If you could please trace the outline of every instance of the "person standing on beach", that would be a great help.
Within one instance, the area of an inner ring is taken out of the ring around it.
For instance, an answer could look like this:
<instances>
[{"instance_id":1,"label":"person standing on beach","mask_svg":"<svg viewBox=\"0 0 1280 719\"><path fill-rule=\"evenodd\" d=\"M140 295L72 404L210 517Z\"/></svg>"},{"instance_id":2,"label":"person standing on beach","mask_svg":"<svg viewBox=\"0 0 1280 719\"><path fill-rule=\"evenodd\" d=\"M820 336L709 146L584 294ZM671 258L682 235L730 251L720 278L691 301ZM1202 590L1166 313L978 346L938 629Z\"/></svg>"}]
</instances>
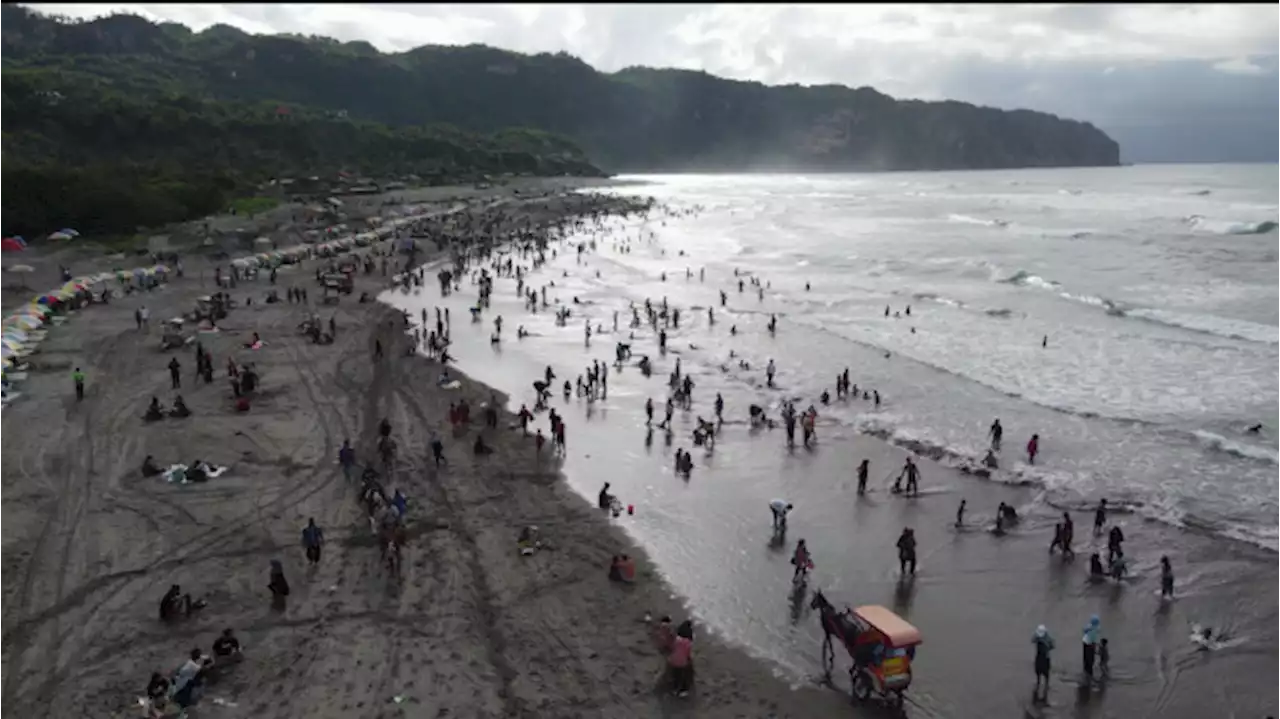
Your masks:
<instances>
[{"instance_id":1,"label":"person standing on beach","mask_svg":"<svg viewBox=\"0 0 1280 719\"><path fill-rule=\"evenodd\" d=\"M356 459L354 449L351 447L349 439L344 439L343 444L338 453L338 459L345 478L348 482L351 480L352 472Z\"/></svg>"},{"instance_id":2,"label":"person standing on beach","mask_svg":"<svg viewBox=\"0 0 1280 719\"><path fill-rule=\"evenodd\" d=\"M181 387L180 376L180 364L176 357L173 357L168 365L171 377L171 389L178 389Z\"/></svg>"},{"instance_id":3,"label":"person standing on beach","mask_svg":"<svg viewBox=\"0 0 1280 719\"><path fill-rule=\"evenodd\" d=\"M907 479L906 483L905 494L918 496L918 487L919 471L917 466L911 457L907 457L903 469L895 481L891 491L895 494L899 494L904 492L902 484L903 477Z\"/></svg>"},{"instance_id":4,"label":"person standing on beach","mask_svg":"<svg viewBox=\"0 0 1280 719\"><path fill-rule=\"evenodd\" d=\"M1039 438L1038 434L1033 434L1027 445L1026 449L1028 458L1028 464L1034 465L1037 454L1038 456L1039 442Z\"/></svg>"},{"instance_id":5,"label":"person standing on beach","mask_svg":"<svg viewBox=\"0 0 1280 719\"><path fill-rule=\"evenodd\" d=\"M289 593L289 586L283 572L281 561L273 559L270 563L270 577L268 587L272 594L272 608L276 610L284 610L287 597Z\"/></svg>"},{"instance_id":6,"label":"person standing on beach","mask_svg":"<svg viewBox=\"0 0 1280 719\"><path fill-rule=\"evenodd\" d=\"M1091 680L1093 676L1093 669L1100 636L1100 618L1096 614L1091 616L1089 624L1084 628L1082 636L1082 649L1083 669L1085 677Z\"/></svg>"},{"instance_id":7,"label":"person standing on beach","mask_svg":"<svg viewBox=\"0 0 1280 719\"><path fill-rule=\"evenodd\" d=\"M313 567L319 563L321 555L321 549L324 542L323 532L315 523L314 518L310 518L307 525L302 531L302 541L309 564Z\"/></svg>"},{"instance_id":8,"label":"person standing on beach","mask_svg":"<svg viewBox=\"0 0 1280 719\"><path fill-rule=\"evenodd\" d=\"M916 571L916 541L913 530L909 527L904 529L898 540L896 545L899 553L900 567L901 574L907 574L909 569L909 574L914 575Z\"/></svg>"},{"instance_id":9,"label":"person standing on beach","mask_svg":"<svg viewBox=\"0 0 1280 719\"><path fill-rule=\"evenodd\" d=\"M1047 695L1051 669L1050 653L1054 648L1054 642L1044 625L1039 625L1035 630L1032 641L1035 646L1034 667L1036 678L1036 685L1033 696L1044 699Z\"/></svg>"},{"instance_id":10,"label":"person standing on beach","mask_svg":"<svg viewBox=\"0 0 1280 719\"><path fill-rule=\"evenodd\" d=\"M869 459L863 459L860 463L857 470L857 493L860 495L865 495L869 472Z\"/></svg>"},{"instance_id":11,"label":"person standing on beach","mask_svg":"<svg viewBox=\"0 0 1280 719\"><path fill-rule=\"evenodd\" d=\"M1003 429L999 419L997 417L992 424L989 430L989 437L991 441L990 447L994 451L998 452L1000 449Z\"/></svg>"},{"instance_id":12,"label":"person standing on beach","mask_svg":"<svg viewBox=\"0 0 1280 719\"><path fill-rule=\"evenodd\" d=\"M1171 599L1173 595L1174 577L1170 561L1167 555L1161 557L1161 599Z\"/></svg>"},{"instance_id":13,"label":"person standing on beach","mask_svg":"<svg viewBox=\"0 0 1280 719\"><path fill-rule=\"evenodd\" d=\"M1094 521L1094 536L1100 535L1106 523L1107 509L1107 502L1106 498L1102 498L1095 512Z\"/></svg>"},{"instance_id":14,"label":"person standing on beach","mask_svg":"<svg viewBox=\"0 0 1280 719\"><path fill-rule=\"evenodd\" d=\"M374 360L378 360L382 359L383 355L383 349L380 340L375 339L374 350L373 356Z\"/></svg>"},{"instance_id":15,"label":"person standing on beach","mask_svg":"<svg viewBox=\"0 0 1280 719\"><path fill-rule=\"evenodd\" d=\"M673 692L676 696L687 697L692 688L693 680L692 651L692 627L690 622L685 621L678 628L670 651L667 656L668 663L671 675Z\"/></svg>"},{"instance_id":16,"label":"person standing on beach","mask_svg":"<svg viewBox=\"0 0 1280 719\"><path fill-rule=\"evenodd\" d=\"M1063 515L1062 530L1060 546L1064 559L1073 560L1075 555L1072 547L1074 535L1074 523L1070 516L1069 512L1064 511Z\"/></svg>"},{"instance_id":17,"label":"person standing on beach","mask_svg":"<svg viewBox=\"0 0 1280 719\"><path fill-rule=\"evenodd\" d=\"M149 328L149 322L150 310L143 304L138 311L138 315L140 323L140 327L143 332L146 332Z\"/></svg>"},{"instance_id":18,"label":"person standing on beach","mask_svg":"<svg viewBox=\"0 0 1280 719\"><path fill-rule=\"evenodd\" d=\"M82 401L84 397L84 384L85 376L79 367L76 367L73 372L73 378L76 400L78 401Z\"/></svg>"},{"instance_id":19,"label":"person standing on beach","mask_svg":"<svg viewBox=\"0 0 1280 719\"><path fill-rule=\"evenodd\" d=\"M957 509L955 525L958 528L963 527L964 521L964 514L966 509L967 501L963 497Z\"/></svg>"}]
</instances>

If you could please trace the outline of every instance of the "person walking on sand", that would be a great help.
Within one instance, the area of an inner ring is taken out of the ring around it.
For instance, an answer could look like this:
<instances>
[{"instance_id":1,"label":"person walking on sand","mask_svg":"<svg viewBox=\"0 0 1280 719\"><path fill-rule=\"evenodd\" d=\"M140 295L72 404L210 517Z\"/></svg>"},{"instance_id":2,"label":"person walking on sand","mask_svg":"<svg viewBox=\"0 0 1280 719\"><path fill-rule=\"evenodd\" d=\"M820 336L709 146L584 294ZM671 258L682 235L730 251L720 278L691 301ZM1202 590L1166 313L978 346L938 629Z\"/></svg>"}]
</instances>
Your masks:
<instances>
[{"instance_id":1,"label":"person walking on sand","mask_svg":"<svg viewBox=\"0 0 1280 719\"><path fill-rule=\"evenodd\" d=\"M314 518L310 518L307 525L302 531L302 543L305 549L306 556L309 563L312 567L318 565L321 555L321 549L324 542L323 532L315 523Z\"/></svg>"},{"instance_id":2,"label":"person walking on sand","mask_svg":"<svg viewBox=\"0 0 1280 719\"><path fill-rule=\"evenodd\" d=\"M1001 441L1003 433L1003 428L998 418L993 421L989 430L990 448L996 452L1000 452Z\"/></svg>"},{"instance_id":3,"label":"person walking on sand","mask_svg":"<svg viewBox=\"0 0 1280 719\"><path fill-rule=\"evenodd\" d=\"M349 439L344 439L343 444L338 453L338 459L345 479L350 482L356 459L354 450L351 446Z\"/></svg>"},{"instance_id":4,"label":"person walking on sand","mask_svg":"<svg viewBox=\"0 0 1280 719\"><path fill-rule=\"evenodd\" d=\"M175 356L168 364L168 368L170 372L172 389L178 389L181 387L180 374L180 363Z\"/></svg>"},{"instance_id":5,"label":"person walking on sand","mask_svg":"<svg viewBox=\"0 0 1280 719\"><path fill-rule=\"evenodd\" d=\"M860 463L857 469L857 492L860 496L865 494L869 473L869 459L863 459Z\"/></svg>"},{"instance_id":6,"label":"person walking on sand","mask_svg":"<svg viewBox=\"0 0 1280 719\"><path fill-rule=\"evenodd\" d=\"M82 401L84 397L84 386L85 376L79 367L76 367L73 372L73 378L76 400L78 401Z\"/></svg>"},{"instance_id":7,"label":"person walking on sand","mask_svg":"<svg viewBox=\"0 0 1280 719\"><path fill-rule=\"evenodd\" d=\"M435 465L438 469L442 464L449 464L444 455L444 447L439 435L432 433L431 446Z\"/></svg>"},{"instance_id":8,"label":"person walking on sand","mask_svg":"<svg viewBox=\"0 0 1280 719\"><path fill-rule=\"evenodd\" d=\"M147 332L149 328L149 323L150 311L144 304L138 310L140 322L140 326L143 332Z\"/></svg>"},{"instance_id":9,"label":"person walking on sand","mask_svg":"<svg viewBox=\"0 0 1280 719\"><path fill-rule=\"evenodd\" d=\"M1027 445L1026 449L1028 458L1028 464L1034 465L1039 449L1039 438L1038 434L1033 434Z\"/></svg>"},{"instance_id":10,"label":"person walking on sand","mask_svg":"<svg viewBox=\"0 0 1280 719\"><path fill-rule=\"evenodd\" d=\"M1107 502L1106 498L1102 498L1098 506L1095 511L1093 536L1098 536L1102 531L1106 523L1107 513Z\"/></svg>"},{"instance_id":11,"label":"person walking on sand","mask_svg":"<svg viewBox=\"0 0 1280 719\"><path fill-rule=\"evenodd\" d=\"M380 340L375 339L374 350L373 356L374 360L378 360L382 359L383 355L383 349Z\"/></svg>"},{"instance_id":12,"label":"person walking on sand","mask_svg":"<svg viewBox=\"0 0 1280 719\"><path fill-rule=\"evenodd\" d=\"M289 593L289 586L284 574L282 565L279 560L273 559L270 563L270 577L268 587L272 594L272 608L278 611L284 609L286 605L286 599Z\"/></svg>"},{"instance_id":13,"label":"person walking on sand","mask_svg":"<svg viewBox=\"0 0 1280 719\"><path fill-rule=\"evenodd\" d=\"M1100 637L1100 618L1096 614L1091 616L1089 623L1083 630L1082 639L1082 649L1083 671L1086 678L1091 680L1093 676L1093 670Z\"/></svg>"},{"instance_id":14,"label":"person walking on sand","mask_svg":"<svg viewBox=\"0 0 1280 719\"><path fill-rule=\"evenodd\" d=\"M1032 696L1041 699L1046 698L1049 685L1051 666L1050 652L1054 649L1055 643L1043 624L1036 627L1032 640L1035 647L1034 664L1034 670L1036 678L1036 686Z\"/></svg>"},{"instance_id":15,"label":"person walking on sand","mask_svg":"<svg viewBox=\"0 0 1280 719\"><path fill-rule=\"evenodd\" d=\"M955 527L959 528L963 527L964 521L964 514L966 509L967 501L966 499L962 498L957 510L956 515Z\"/></svg>"}]
</instances>

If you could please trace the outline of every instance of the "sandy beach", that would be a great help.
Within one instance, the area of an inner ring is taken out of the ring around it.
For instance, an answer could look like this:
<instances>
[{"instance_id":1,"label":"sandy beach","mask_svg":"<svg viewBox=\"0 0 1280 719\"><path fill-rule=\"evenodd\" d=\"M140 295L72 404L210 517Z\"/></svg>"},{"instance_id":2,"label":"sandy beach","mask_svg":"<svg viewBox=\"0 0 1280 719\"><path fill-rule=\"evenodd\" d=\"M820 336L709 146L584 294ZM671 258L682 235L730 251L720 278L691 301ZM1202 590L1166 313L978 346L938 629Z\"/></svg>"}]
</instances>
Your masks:
<instances>
[{"instance_id":1,"label":"sandy beach","mask_svg":"<svg viewBox=\"0 0 1280 719\"><path fill-rule=\"evenodd\" d=\"M536 460L532 441L506 428L486 435L496 453L475 458L469 448L480 421L456 435L448 431L446 407L464 396L477 408L491 391L463 377L460 390L436 389L437 366L410 354L397 312L379 303L357 304L354 296L386 287L381 273L357 276L355 294L317 311L337 322L334 345L313 346L296 328L319 299L310 263L282 269L275 287L308 287L311 305L266 304L267 279L241 283L231 294L241 304L201 343L213 354L214 383L197 380L191 348L160 352L157 322L214 290L208 276L178 279L156 291L86 308L49 333L19 400L5 410L3 439L4 701L21 716L135 716L150 672L172 672L195 646L206 651L224 627L233 628L244 646L246 660L209 687L194 715L271 717L514 716L838 716L848 700L833 692L793 689L768 666L698 627L694 653L698 676L694 696L675 700L655 688L662 664L643 619L646 613L684 619L687 610L630 539L561 481L558 463ZM377 424L387 417L400 447L396 472L383 482L408 494L408 543L401 580L386 576L365 518L335 461L339 446L349 437L361 462L372 459ZM208 483L179 485L139 474L147 454L163 465L200 459L230 469ZM152 395L168 404L172 397L166 365L172 353L182 364L182 394L195 416L144 424L142 415ZM263 385L248 414L234 413L224 369L227 358L255 364ZM172 583L209 604L175 626L157 620L158 599ZM279 558L293 587L283 614L269 609L268 563ZM308 571L298 537L310 517L327 533L319 567ZM605 579L610 556L621 551L638 558L640 580L625 588ZM514 541L522 526L536 524L549 547L531 557L520 557ZM432 431L444 435L448 467L435 470L428 444ZM87 397L75 402L69 372L77 365L87 374ZM135 329L133 311L143 302L153 309L150 333ZM266 342L258 351L243 348L254 331ZM379 362L371 357L375 339L387 350ZM573 211L553 204L543 217Z\"/></svg>"}]
</instances>

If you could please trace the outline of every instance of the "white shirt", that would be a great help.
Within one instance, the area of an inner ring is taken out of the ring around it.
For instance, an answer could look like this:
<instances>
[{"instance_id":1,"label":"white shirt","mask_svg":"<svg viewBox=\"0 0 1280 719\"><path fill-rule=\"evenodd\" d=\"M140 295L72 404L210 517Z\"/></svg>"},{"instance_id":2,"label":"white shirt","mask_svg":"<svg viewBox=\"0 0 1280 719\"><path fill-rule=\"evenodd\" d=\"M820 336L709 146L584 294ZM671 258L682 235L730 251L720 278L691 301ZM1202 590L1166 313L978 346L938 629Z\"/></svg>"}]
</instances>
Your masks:
<instances>
[{"instance_id":1,"label":"white shirt","mask_svg":"<svg viewBox=\"0 0 1280 719\"><path fill-rule=\"evenodd\" d=\"M788 504L785 500L779 499L772 499L769 504L773 511L785 515L789 509Z\"/></svg>"}]
</instances>

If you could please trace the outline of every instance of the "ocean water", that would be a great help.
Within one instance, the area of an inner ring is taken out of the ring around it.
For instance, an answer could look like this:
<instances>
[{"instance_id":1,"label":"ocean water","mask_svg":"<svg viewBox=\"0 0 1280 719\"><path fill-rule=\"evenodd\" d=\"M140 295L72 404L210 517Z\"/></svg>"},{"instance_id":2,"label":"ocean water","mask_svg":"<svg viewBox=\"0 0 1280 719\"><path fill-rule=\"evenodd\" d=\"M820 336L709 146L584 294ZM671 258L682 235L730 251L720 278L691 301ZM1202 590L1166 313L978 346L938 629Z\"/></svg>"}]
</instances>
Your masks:
<instances>
[{"instance_id":1,"label":"ocean water","mask_svg":"<svg viewBox=\"0 0 1280 719\"><path fill-rule=\"evenodd\" d=\"M594 304L593 322L611 326L611 313L631 302L664 297L680 308L715 306L720 326L738 325L738 337L708 329L705 311L686 311L686 322L671 340L687 372L721 365L732 349L759 367L774 358L787 393L813 400L845 366L856 384L877 389L885 400L878 411L861 402L825 410L824 417L961 465L985 454L987 426L998 416L1006 430L1001 470L993 479L1044 487L1048 504L1069 508L1090 505L1100 497L1160 521L1212 531L1275 549L1277 545L1277 400L1278 396L1277 179L1274 165L1205 166L855 175L713 175L642 177L648 184L618 191L652 196L683 216L615 226L611 239L630 238L630 253L603 251L591 260L603 269L599 279L564 255L554 295ZM736 292L734 270L769 283L764 297ZM762 380L762 373L734 370L740 404ZM1033 432L1042 437L1038 465L1027 465L1020 450ZM557 335L550 314L519 320L539 334ZM762 331L770 312L780 317L776 340ZM885 305L911 316L885 319ZM717 306L720 288L729 290L728 307Z\"/></svg>"},{"instance_id":2,"label":"ocean water","mask_svg":"<svg viewBox=\"0 0 1280 719\"><path fill-rule=\"evenodd\" d=\"M579 260L568 244L527 282L574 312L562 328L550 310L528 313L509 278L497 279L492 305L477 323L466 320L475 285L444 299L433 286L383 297L416 318L423 309L451 308L453 353L463 371L510 394L513 406L532 401L531 384L549 364L563 382L596 360L611 362L615 340L655 359L654 377L645 378L630 365L610 370L607 400L553 399L568 425L567 481L591 501L604 481L636 514L619 517L707 625L770 660L791 680L808 681L818 672L821 634L802 597L790 592L787 550L796 537L807 537L817 563L812 584L839 601L886 604L916 623L927 637L911 702L922 716L1007 716L1022 706L1021 693L988 691L999 677L1031 676L1026 641L1036 623L1047 623L1067 648L1073 625L1098 612L1117 651L1122 691L1074 716L1160 706L1179 716L1275 711L1249 682L1275 672L1277 501L1277 183L1275 166L1150 167L1002 172L648 177L613 192L655 197L664 207L643 220L614 219L570 239L596 245ZM1073 510L1082 553L1089 551L1089 511L1102 496L1117 509L1136 577L1130 587L1098 587L1087 582L1085 564L1046 561L1045 548L1061 510ZM881 393L882 405L859 400L820 405L819 444L813 452L785 450L781 431L753 431L745 425L748 404L814 403L846 366L852 383ZM885 441L958 466L981 459L995 417L1006 427L1000 470L988 481L925 468L920 500L897 502L884 493L903 456ZM693 410L677 412L672 436L644 431L644 399L666 400L665 377L677 360L696 383ZM683 314L662 356L650 328L629 329L628 305L665 299ZM725 396L727 420L712 455L689 445L695 416L711 417L715 393ZM903 526L914 526L921 546L921 578L900 582L892 542ZM1186 639L1192 622L1227 628L1239 643L1206 662ZM796 504L788 546L770 543L767 502L781 496ZM1170 555L1178 573L1178 602L1152 611L1160 555ZM1001 541L981 532L1000 500L1018 505L1024 523ZM871 495L856 497L854 466L871 457ZM673 473L673 453L691 448L697 468L688 480ZM1225 705L1201 687L1246 681ZM1042 453L1033 467L1021 450L1032 432L1040 435ZM764 296L738 290L736 272L767 284ZM951 527L961 497L970 507L966 530ZM491 346L492 319L503 316L505 341ZM764 365L777 363L777 389L765 388ZM775 337L764 330L770 314L779 318ZM604 329L587 344L583 324Z\"/></svg>"}]
</instances>

